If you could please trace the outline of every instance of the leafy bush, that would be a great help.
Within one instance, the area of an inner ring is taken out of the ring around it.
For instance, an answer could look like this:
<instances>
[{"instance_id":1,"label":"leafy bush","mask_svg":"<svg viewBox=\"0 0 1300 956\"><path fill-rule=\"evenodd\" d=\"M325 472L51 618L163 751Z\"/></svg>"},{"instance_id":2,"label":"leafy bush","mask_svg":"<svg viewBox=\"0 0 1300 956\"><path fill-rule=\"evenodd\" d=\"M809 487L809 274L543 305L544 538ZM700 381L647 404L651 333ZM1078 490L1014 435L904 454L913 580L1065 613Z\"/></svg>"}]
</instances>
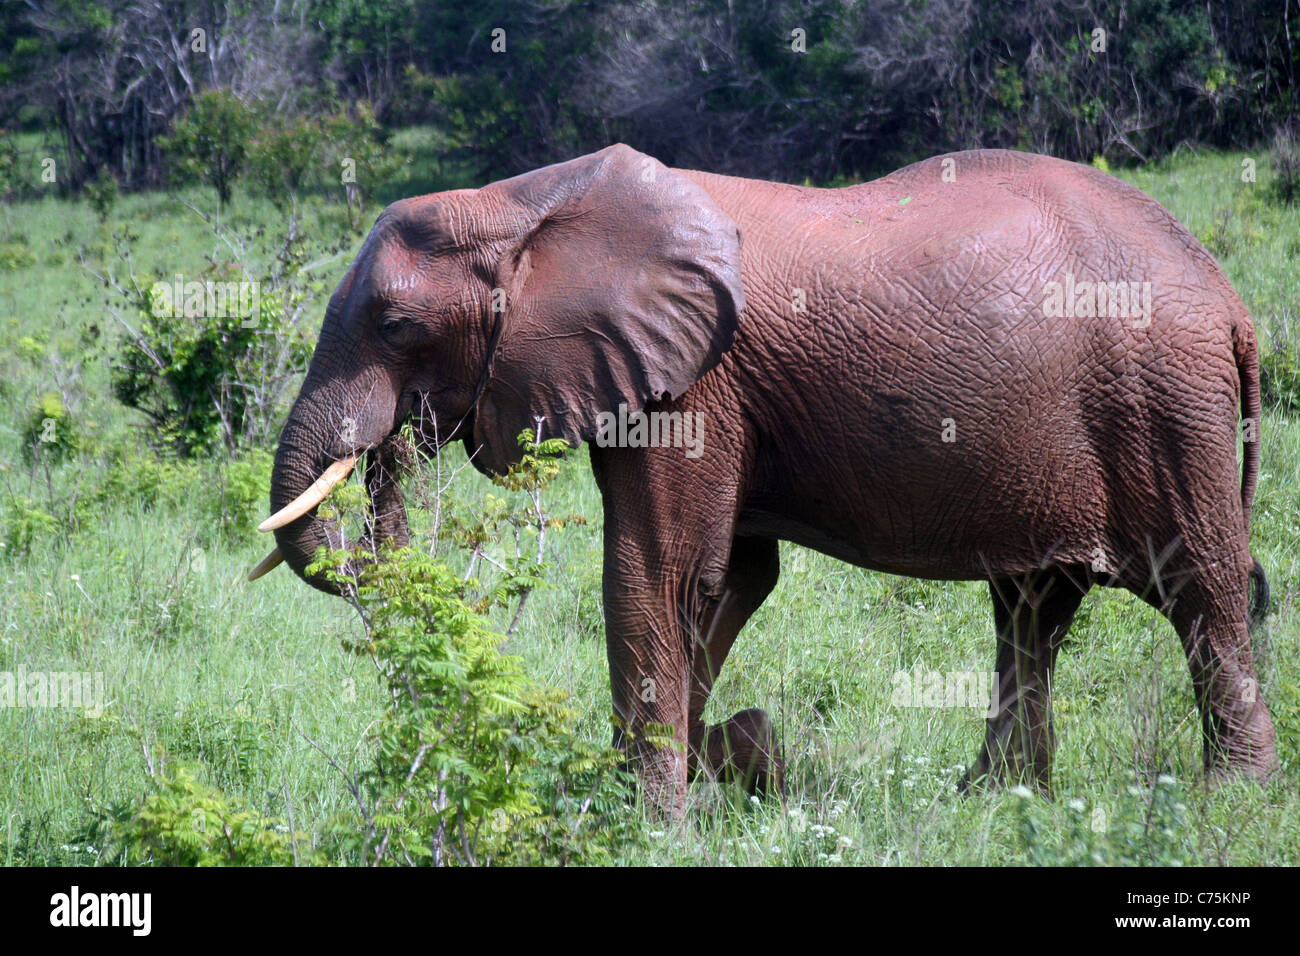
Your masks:
<instances>
[{"instance_id":1,"label":"leafy bush","mask_svg":"<svg viewBox=\"0 0 1300 956\"><path fill-rule=\"evenodd\" d=\"M119 189L117 181L108 168L104 166L95 180L90 181L85 188L86 198L102 224L106 222L119 197Z\"/></svg>"},{"instance_id":2,"label":"leafy bush","mask_svg":"<svg viewBox=\"0 0 1300 956\"><path fill-rule=\"evenodd\" d=\"M16 271L34 264L36 259L26 244L14 242L0 243L0 272L9 272Z\"/></svg>"},{"instance_id":3,"label":"leafy bush","mask_svg":"<svg viewBox=\"0 0 1300 956\"><path fill-rule=\"evenodd\" d=\"M406 152L387 143L370 104L361 101L351 112L344 110L317 116L267 117L252 144L248 159L250 175L279 209L296 208L299 197L306 189L325 190L334 194L341 187L348 207L349 223L354 230L362 224L365 202L409 161Z\"/></svg>"},{"instance_id":4,"label":"leafy bush","mask_svg":"<svg viewBox=\"0 0 1300 956\"><path fill-rule=\"evenodd\" d=\"M61 527L60 521L43 506L30 497L22 496L11 496L6 499L4 509L3 540L0 544L5 554L20 556L30 553L34 546L47 538L57 534Z\"/></svg>"},{"instance_id":5,"label":"leafy bush","mask_svg":"<svg viewBox=\"0 0 1300 956\"><path fill-rule=\"evenodd\" d=\"M215 788L200 783L191 769L173 764L152 779L155 791L145 798L131 817L117 828L117 838L123 845L127 859L133 864L179 866L294 866L296 841L308 845L306 836L291 833L285 824L235 802ZM319 857L299 849L299 862L320 862Z\"/></svg>"},{"instance_id":6,"label":"leafy bush","mask_svg":"<svg viewBox=\"0 0 1300 956\"><path fill-rule=\"evenodd\" d=\"M28 335L24 335L19 340L17 344L17 352L19 356L25 360L34 362L42 357L45 353L45 344L32 336Z\"/></svg>"},{"instance_id":7,"label":"leafy bush","mask_svg":"<svg viewBox=\"0 0 1300 956\"><path fill-rule=\"evenodd\" d=\"M518 659L498 651L502 638L466 599L466 584L448 568L418 552L408 550L390 555L363 571L357 597L368 618L366 639L349 645L350 651L375 658L392 704L371 730L377 750L374 766L362 778L372 800L358 849L361 860L377 863L420 862L434 865L527 862L554 855L548 845L568 811L584 812L582 808L544 805L545 783L538 772L551 764L578 784L567 792L585 793L598 786L600 772L612 770L615 759L571 737L574 714L566 708L564 694L539 687L527 677ZM546 759L553 750L570 750L560 761Z\"/></svg>"},{"instance_id":8,"label":"leafy bush","mask_svg":"<svg viewBox=\"0 0 1300 956\"><path fill-rule=\"evenodd\" d=\"M251 540L265 506L274 456L267 449L250 449L229 460L201 461L154 454L137 446L117 445L107 453L102 471L96 473L75 504L79 524L89 524L104 508L127 503L145 510L164 508L190 514L199 523L194 544L217 546Z\"/></svg>"},{"instance_id":9,"label":"leafy bush","mask_svg":"<svg viewBox=\"0 0 1300 956\"><path fill-rule=\"evenodd\" d=\"M403 152L388 145L371 106L365 102L359 102L353 113L342 111L325 118L321 126L329 183L343 188L353 229L363 226L365 204L379 186L391 178L408 160Z\"/></svg>"},{"instance_id":10,"label":"leafy bush","mask_svg":"<svg viewBox=\"0 0 1300 956\"><path fill-rule=\"evenodd\" d=\"M321 150L324 133L318 120L308 117L296 117L263 124L252 145L249 156L250 176L279 209L284 209L295 205L302 190L321 178L320 171L322 160Z\"/></svg>"},{"instance_id":11,"label":"leafy bush","mask_svg":"<svg viewBox=\"0 0 1300 956\"><path fill-rule=\"evenodd\" d=\"M206 498L217 510L211 523L230 541L251 539L266 507L274 457L269 450L254 448L245 452L242 457L223 464L218 473L217 484L220 494Z\"/></svg>"},{"instance_id":12,"label":"leafy bush","mask_svg":"<svg viewBox=\"0 0 1300 956\"><path fill-rule=\"evenodd\" d=\"M83 445L81 432L58 392L49 392L42 395L29 410L22 432L24 458L29 465L39 460L55 463L76 452Z\"/></svg>"},{"instance_id":13,"label":"leafy bush","mask_svg":"<svg viewBox=\"0 0 1300 956\"><path fill-rule=\"evenodd\" d=\"M185 115L176 121L169 136L160 138L159 143L172 162L174 178L182 182L201 181L213 186L223 207L230 203L234 184L244 171L251 141L257 127L256 113L229 90L210 89L196 95Z\"/></svg>"},{"instance_id":14,"label":"leafy bush","mask_svg":"<svg viewBox=\"0 0 1300 956\"><path fill-rule=\"evenodd\" d=\"M470 865L593 862L604 859L626 830L619 811L626 799L618 751L583 740L575 731L577 716L567 705L565 693L541 686L527 675L519 659L503 652L504 638L485 615L490 608L522 599L537 582L538 563L523 559L491 589L417 549L390 551L358 568L347 552L322 550L308 572L324 572L347 590L360 613L365 635L344 645L352 652L373 658L389 703L387 711L369 726L375 762L352 786L364 823L340 837L346 852L366 864ZM562 440L533 445L525 432L525 459L498 482L528 494L534 507L559 468L553 456L565 446ZM524 512L544 526L547 520L539 507Z\"/></svg>"},{"instance_id":15,"label":"leafy bush","mask_svg":"<svg viewBox=\"0 0 1300 956\"><path fill-rule=\"evenodd\" d=\"M127 342L122 364L116 369L113 384L116 397L126 405L144 411L154 420L160 439L188 455L210 453L223 445L236 445L235 435L243 433L248 415L248 393L238 386L243 372L256 369L251 359L261 341L255 329L245 326L240 316L223 316L197 321L164 313L152 315L142 307L142 316L149 315L139 326L137 339Z\"/></svg>"},{"instance_id":16,"label":"leafy bush","mask_svg":"<svg viewBox=\"0 0 1300 956\"><path fill-rule=\"evenodd\" d=\"M147 510L162 505L178 509L187 502L199 479L196 463L151 454L137 447L121 446L112 449L108 456L105 470L88 498L93 505L99 507L117 502L130 501Z\"/></svg>"},{"instance_id":17,"label":"leafy bush","mask_svg":"<svg viewBox=\"0 0 1300 956\"><path fill-rule=\"evenodd\" d=\"M269 260L254 258L243 243L231 243L245 254L243 261L227 265L222 283L242 282L255 291L251 315L241 315L242 307L210 308L205 292L212 272L203 273L206 279L183 284L179 295L173 286L132 275L127 285L112 282L118 301L110 306L127 332L113 376L114 393L121 402L146 414L152 422L154 444L170 446L184 456L207 455L222 447L230 451L269 444L281 419L288 386L306 369L314 344L306 319L322 287L305 273L306 242L291 219L282 244ZM204 301L194 309L188 288L196 288ZM120 254L129 264L129 248Z\"/></svg>"},{"instance_id":18,"label":"leafy bush","mask_svg":"<svg viewBox=\"0 0 1300 956\"><path fill-rule=\"evenodd\" d=\"M1195 236L1207 250L1218 259L1223 259L1236 253L1239 245L1238 235L1233 228L1234 210L1227 208L1216 211L1213 223L1198 232Z\"/></svg>"}]
</instances>

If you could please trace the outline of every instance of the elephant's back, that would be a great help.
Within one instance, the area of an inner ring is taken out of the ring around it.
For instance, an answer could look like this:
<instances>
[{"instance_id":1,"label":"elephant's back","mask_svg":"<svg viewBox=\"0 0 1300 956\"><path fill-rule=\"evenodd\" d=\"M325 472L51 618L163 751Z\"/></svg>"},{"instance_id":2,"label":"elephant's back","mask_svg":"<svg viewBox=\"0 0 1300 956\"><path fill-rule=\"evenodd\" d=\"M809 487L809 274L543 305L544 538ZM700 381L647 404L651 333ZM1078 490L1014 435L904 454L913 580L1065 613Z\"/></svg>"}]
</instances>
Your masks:
<instances>
[{"instance_id":1,"label":"elephant's back","mask_svg":"<svg viewBox=\"0 0 1300 956\"><path fill-rule=\"evenodd\" d=\"M1010 221L1022 221L1033 234L1022 236L1033 245L1054 241L1077 259L1136 272L1146 269L1155 275L1167 261L1184 271L1191 265L1198 279L1219 294L1232 290L1214 258L1179 220L1157 201L1129 183L1089 166L1049 156L1016 151L991 149L954 152L925 159L858 188L862 199L879 206L884 198L900 194L894 203L947 213L948 234L986 236Z\"/></svg>"},{"instance_id":2,"label":"elephant's back","mask_svg":"<svg viewBox=\"0 0 1300 956\"><path fill-rule=\"evenodd\" d=\"M1096 535L1122 488L1153 485L1180 448L1194 447L1230 472L1238 381L1233 352L1233 330L1249 318L1214 262L1170 214L1143 193L1090 168L1023 153L985 151L936 157L860 187L800 195L810 222L778 239L762 232L746 278L773 286L736 342L745 366L763 370L753 390L778 384L768 439L775 462L827 459L826 472L844 477L834 511L855 516L850 537L889 570L951 576L977 572L981 547L1001 540L1003 567L1031 566L1053 542L1062 556L1079 561L1097 546ZM826 485L772 467L760 484L781 488L772 501L819 501ZM834 447L818 442L825 429L805 395L833 395ZM804 242L821 250L792 265L779 260ZM805 544L817 545L816 516L799 514ZM790 309L791 288L804 289L802 313ZM777 506L759 501L754 510L769 515Z\"/></svg>"}]
</instances>

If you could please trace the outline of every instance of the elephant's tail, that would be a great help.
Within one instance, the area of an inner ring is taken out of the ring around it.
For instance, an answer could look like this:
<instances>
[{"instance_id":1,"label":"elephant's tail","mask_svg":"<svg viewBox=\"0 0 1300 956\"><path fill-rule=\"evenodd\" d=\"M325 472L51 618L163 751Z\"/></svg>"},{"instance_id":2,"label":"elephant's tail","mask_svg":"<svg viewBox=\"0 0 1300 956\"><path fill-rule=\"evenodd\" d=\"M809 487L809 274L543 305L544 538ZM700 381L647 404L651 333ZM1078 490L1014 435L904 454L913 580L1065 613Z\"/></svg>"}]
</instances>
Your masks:
<instances>
[{"instance_id":1,"label":"elephant's tail","mask_svg":"<svg viewBox=\"0 0 1300 956\"><path fill-rule=\"evenodd\" d=\"M1258 475L1260 452L1260 421L1261 399L1258 359L1258 349L1250 316L1242 314L1233 334L1235 359L1240 382L1244 464L1240 491L1245 524L1248 534ZM1268 582L1262 564L1252 556L1252 566L1249 576L1253 586L1249 609L1249 623L1252 627L1258 624L1267 612L1270 594Z\"/></svg>"},{"instance_id":2,"label":"elephant's tail","mask_svg":"<svg viewBox=\"0 0 1300 956\"><path fill-rule=\"evenodd\" d=\"M1267 612L1270 600L1270 588L1263 568L1259 561L1252 556L1252 567L1249 576L1253 586L1250 598L1248 624L1253 629L1262 621Z\"/></svg>"},{"instance_id":3,"label":"elephant's tail","mask_svg":"<svg viewBox=\"0 0 1300 956\"><path fill-rule=\"evenodd\" d=\"M1242 315L1233 336L1235 359L1240 383L1242 430L1244 446L1244 462L1241 486L1241 496L1246 526L1248 530L1257 482L1260 452L1260 420L1261 398L1259 374L1258 351L1252 325L1248 315Z\"/></svg>"}]
</instances>

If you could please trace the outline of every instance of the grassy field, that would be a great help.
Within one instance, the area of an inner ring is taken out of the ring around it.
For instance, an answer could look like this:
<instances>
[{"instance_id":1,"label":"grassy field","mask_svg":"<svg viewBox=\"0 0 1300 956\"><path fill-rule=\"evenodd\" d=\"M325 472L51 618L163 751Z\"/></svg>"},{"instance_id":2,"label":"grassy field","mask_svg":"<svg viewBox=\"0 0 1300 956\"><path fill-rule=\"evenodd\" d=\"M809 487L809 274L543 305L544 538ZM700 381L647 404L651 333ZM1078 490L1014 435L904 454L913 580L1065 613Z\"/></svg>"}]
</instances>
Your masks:
<instances>
[{"instance_id":1,"label":"grassy field","mask_svg":"<svg viewBox=\"0 0 1300 956\"><path fill-rule=\"evenodd\" d=\"M100 718L61 708L0 708L0 864L93 864L103 859L102 823L151 792L149 768L162 755L199 765L204 778L233 797L314 835L350 808L341 776L303 739L308 735L347 767L365 763L361 738L382 702L372 667L339 647L359 626L349 606L307 588L284 568L251 586L242 578L269 546L253 529L265 509L265 487L240 498L231 474L265 476L269 449L239 462L160 464L148 447L141 416L116 402L108 378L120 330L104 309L105 291L91 273L119 267L116 233L132 232L133 260L155 275L198 271L222 249L183 200L211 207L210 193L124 196L103 224L85 202L52 198L0 208L0 670L103 672L107 702ZM1010 793L958 798L954 785L982 739L983 714L974 709L891 706L892 676L899 671L988 671L993 661L991 611L985 584L892 579L783 544L781 582L738 641L710 707L713 721L751 705L765 707L777 722L790 766L787 800L748 801L701 784L686 823L666 831L639 820L622 856L630 864L1009 864L1030 862L1288 864L1300 861L1300 549L1300 411L1276 403L1267 410L1251 547L1270 575L1274 611L1256 635L1263 691L1276 723L1281 771L1269 785L1202 785L1199 727L1184 656L1168 622L1123 593L1094 591L1085 602L1057 669L1055 800ZM1122 174L1170 208L1216 254L1255 318L1264 350L1295 350L1300 339L1300 209L1280 207L1267 197L1268 162L1260 155L1258 184L1241 182L1241 155L1187 155ZM552 491L550 508L590 519L555 536L550 586L532 596L511 647L539 680L568 691L592 740L607 739L609 700L600 593L601 511L584 452L578 452ZM24 433L40 395L58 391L86 437L81 452L48 469L23 458ZM279 213L255 197L239 195L229 217L233 228L278 227ZM348 219L340 205L314 200L305 207L306 230L342 232ZM494 488L468 469L448 493L469 507ZM319 269L326 294L342 276L360 239ZM425 189L455 181L435 168L412 176Z\"/></svg>"}]
</instances>

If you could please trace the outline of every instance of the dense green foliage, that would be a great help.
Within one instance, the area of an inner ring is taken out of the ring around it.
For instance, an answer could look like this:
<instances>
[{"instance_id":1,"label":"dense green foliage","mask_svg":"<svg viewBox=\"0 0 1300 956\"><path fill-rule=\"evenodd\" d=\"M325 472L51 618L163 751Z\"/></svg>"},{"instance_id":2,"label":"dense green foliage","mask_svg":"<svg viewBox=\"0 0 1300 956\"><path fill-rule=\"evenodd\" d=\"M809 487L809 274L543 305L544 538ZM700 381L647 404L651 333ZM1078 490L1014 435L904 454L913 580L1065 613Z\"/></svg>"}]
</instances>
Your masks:
<instances>
[{"instance_id":1,"label":"dense green foliage","mask_svg":"<svg viewBox=\"0 0 1300 956\"><path fill-rule=\"evenodd\" d=\"M203 766L176 762L177 756L244 776L268 756L262 726L245 704L237 707L233 725L222 727L206 712L182 716L167 745L145 746L148 788L137 801L116 803L88 815L82 827L107 860L149 865L297 865L336 862L353 865L481 865L612 862L634 836L620 753L584 738L566 693L546 687L530 676L522 660L504 651L506 639L484 614L489 608L514 606L539 583L546 566L516 547L513 564L494 582L459 575L443 562L408 547L356 566L357 555L321 550L317 567L344 585L359 614L362 632L342 641L348 651L373 663L385 706L367 722L364 744L372 764L360 773L342 773L337 781L355 800L315 835L292 831L284 820L263 814L198 778ZM557 475L560 440L533 445L525 434L525 459L500 482L525 504L495 510L494 524L558 529L566 523L540 511L541 496ZM336 489L324 513L343 521L351 505L364 505L364 489L354 484ZM478 554L497 549L499 534L461 543ZM237 490L249 481L235 463L228 477ZM342 770L315 740L305 738L336 770ZM348 684L342 696L356 700L356 686Z\"/></svg>"},{"instance_id":2,"label":"dense green foliage","mask_svg":"<svg viewBox=\"0 0 1300 956\"><path fill-rule=\"evenodd\" d=\"M292 192L304 166L285 152L301 152L322 119L369 103L383 128L431 122L445 134L439 148L472 165L476 177L512 174L622 140L670 164L796 180L864 176L926 153L977 146L1027 148L1075 159L1147 160L1189 143L1246 147L1296 123L1300 43L1290 0L1246 0L1209 4L1193 0L939 0L848 3L843 0L489 0L468 5L412 1L300 0L287 4L219 4L206 0L53 2L0 4L0 126L52 133L39 149L8 162L0 145L0 190L50 188L39 176L44 158L57 159L60 185L85 183L106 169L128 187L163 184L168 170L205 177L226 200L232 179L247 163L245 115L230 106L236 100L306 138L267 145L287 163L271 178Z\"/></svg>"},{"instance_id":3,"label":"dense green foliage","mask_svg":"<svg viewBox=\"0 0 1300 956\"><path fill-rule=\"evenodd\" d=\"M210 261L201 272L155 279L135 274L129 234L117 235L117 260L129 272L122 282L107 277L104 281L111 290L108 307L126 333L113 373L113 392L122 403L146 414L154 425L150 441L188 456L266 444L278 431L287 388L306 369L315 341L309 326L323 302L325 287L310 274L309 255L327 253L332 246L323 240L309 241L293 219L283 236L268 238L263 230L236 238L210 219L205 222L216 238L224 242L229 257Z\"/></svg>"},{"instance_id":4,"label":"dense green foliage","mask_svg":"<svg viewBox=\"0 0 1300 956\"><path fill-rule=\"evenodd\" d=\"M214 88L197 93L185 114L175 122L171 135L160 139L159 146L172 157L173 169L178 180L202 180L213 186L223 207L230 202L234 182L243 172L248 160L249 143L254 131L253 117L238 98L228 91Z\"/></svg>"}]
</instances>

